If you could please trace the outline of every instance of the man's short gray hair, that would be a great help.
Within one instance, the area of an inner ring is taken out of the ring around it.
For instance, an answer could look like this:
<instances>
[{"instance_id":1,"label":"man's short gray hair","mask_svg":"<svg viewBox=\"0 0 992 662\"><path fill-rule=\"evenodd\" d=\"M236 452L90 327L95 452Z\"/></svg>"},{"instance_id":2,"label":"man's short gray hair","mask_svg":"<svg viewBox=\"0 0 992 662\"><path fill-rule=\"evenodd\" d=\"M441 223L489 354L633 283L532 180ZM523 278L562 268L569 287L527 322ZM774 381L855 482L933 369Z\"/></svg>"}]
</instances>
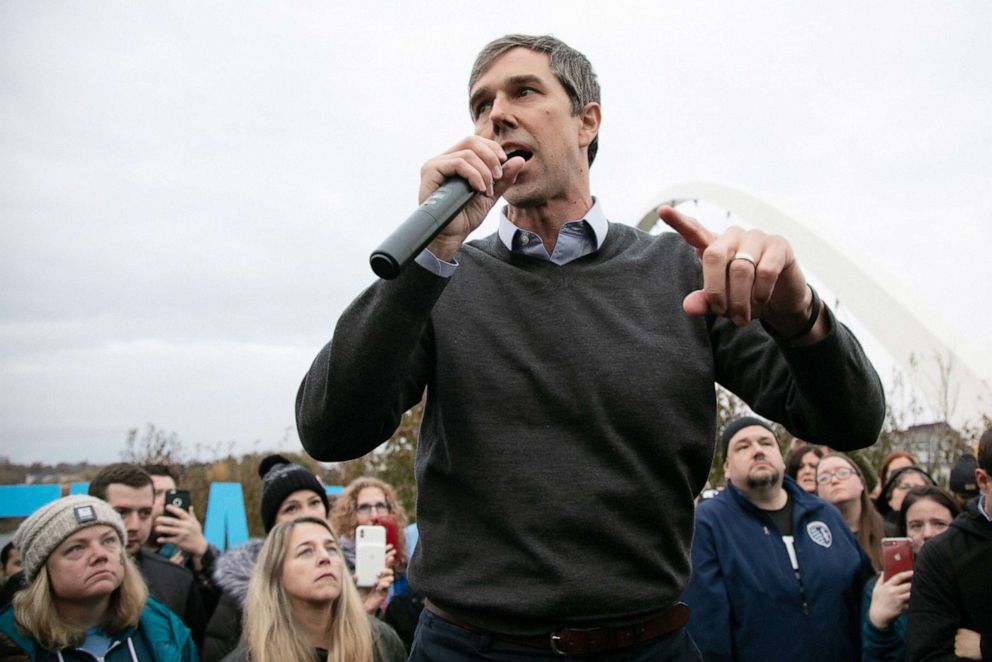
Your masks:
<instances>
[{"instance_id":1,"label":"man's short gray hair","mask_svg":"<svg viewBox=\"0 0 992 662\"><path fill-rule=\"evenodd\" d=\"M512 49L520 47L548 55L551 70L564 88L571 101L572 114L576 115L590 102L600 103L600 88L596 76L589 61L584 55L553 36L547 35L536 36L517 34L511 34L497 39L486 45L478 55L472 67L469 83L469 91L495 59ZM598 134L588 146L588 160L590 167L598 149Z\"/></svg>"}]
</instances>

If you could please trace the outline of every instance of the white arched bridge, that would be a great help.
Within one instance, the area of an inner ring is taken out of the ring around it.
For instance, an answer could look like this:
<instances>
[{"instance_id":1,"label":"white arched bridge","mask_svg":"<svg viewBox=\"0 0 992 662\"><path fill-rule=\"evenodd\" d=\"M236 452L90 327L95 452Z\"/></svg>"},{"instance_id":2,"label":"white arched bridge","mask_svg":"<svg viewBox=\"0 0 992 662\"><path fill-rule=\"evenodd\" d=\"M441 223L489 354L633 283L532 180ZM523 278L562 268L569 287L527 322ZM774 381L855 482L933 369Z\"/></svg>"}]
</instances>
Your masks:
<instances>
[{"instance_id":1,"label":"white arched bridge","mask_svg":"<svg viewBox=\"0 0 992 662\"><path fill-rule=\"evenodd\" d=\"M981 354L920 302L903 286L896 282L883 282L883 278L869 276L858 264L817 234L796 214L791 215L749 193L724 185L705 182L689 182L669 187L656 196L638 224L639 229L650 231L659 223L655 209L662 204L674 206L687 202L703 202L716 206L741 219L744 224L787 237L801 259L803 269L825 284L838 300L886 350L930 402L935 411L941 411L940 399L947 395L949 377L954 409L949 413L950 423L957 426L980 421L982 412L989 412L992 393L992 366L987 353Z\"/></svg>"}]
</instances>

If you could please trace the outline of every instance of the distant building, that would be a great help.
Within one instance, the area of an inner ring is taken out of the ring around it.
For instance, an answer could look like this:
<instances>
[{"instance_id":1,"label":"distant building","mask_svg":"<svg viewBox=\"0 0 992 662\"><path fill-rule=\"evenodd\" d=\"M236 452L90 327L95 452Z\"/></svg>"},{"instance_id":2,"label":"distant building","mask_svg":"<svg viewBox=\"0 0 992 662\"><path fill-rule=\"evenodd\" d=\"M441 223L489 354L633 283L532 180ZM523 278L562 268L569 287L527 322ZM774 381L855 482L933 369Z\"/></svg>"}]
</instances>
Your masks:
<instances>
[{"instance_id":1,"label":"distant building","mask_svg":"<svg viewBox=\"0 0 992 662\"><path fill-rule=\"evenodd\" d=\"M896 441L895 446L912 452L921 466L928 470L940 484L946 485L951 468L960 455L970 449L965 439L945 421L914 425L905 430L894 434Z\"/></svg>"}]
</instances>

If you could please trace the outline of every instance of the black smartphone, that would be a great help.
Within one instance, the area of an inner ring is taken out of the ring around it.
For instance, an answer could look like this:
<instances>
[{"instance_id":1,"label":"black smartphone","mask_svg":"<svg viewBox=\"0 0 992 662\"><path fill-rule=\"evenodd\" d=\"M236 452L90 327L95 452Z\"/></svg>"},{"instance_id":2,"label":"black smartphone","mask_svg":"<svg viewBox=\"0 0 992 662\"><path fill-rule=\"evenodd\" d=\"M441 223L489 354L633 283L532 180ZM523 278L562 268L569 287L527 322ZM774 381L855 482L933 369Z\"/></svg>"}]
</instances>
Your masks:
<instances>
[{"instance_id":1,"label":"black smartphone","mask_svg":"<svg viewBox=\"0 0 992 662\"><path fill-rule=\"evenodd\" d=\"M190 491L182 489L177 489L175 490L168 490L165 495L164 504L174 506L186 511L189 511L191 503ZM164 511L167 516L169 511Z\"/></svg>"}]
</instances>

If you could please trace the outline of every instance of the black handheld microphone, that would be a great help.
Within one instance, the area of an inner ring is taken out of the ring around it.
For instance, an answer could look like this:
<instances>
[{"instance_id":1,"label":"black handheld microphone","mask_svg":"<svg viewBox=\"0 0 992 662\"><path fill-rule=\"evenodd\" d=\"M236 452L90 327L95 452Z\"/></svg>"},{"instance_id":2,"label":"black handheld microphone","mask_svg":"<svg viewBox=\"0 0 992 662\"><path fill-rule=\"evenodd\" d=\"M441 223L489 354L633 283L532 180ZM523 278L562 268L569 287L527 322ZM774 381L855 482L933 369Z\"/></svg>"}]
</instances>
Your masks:
<instances>
[{"instance_id":1,"label":"black handheld microphone","mask_svg":"<svg viewBox=\"0 0 992 662\"><path fill-rule=\"evenodd\" d=\"M465 179L456 176L446 179L443 184L392 233L370 256L370 262L372 269L381 279L395 279L399 274L451 221L474 197L476 193Z\"/></svg>"},{"instance_id":2,"label":"black handheld microphone","mask_svg":"<svg viewBox=\"0 0 992 662\"><path fill-rule=\"evenodd\" d=\"M373 271L381 278L389 280L396 278L399 274L462 210L475 197L476 193L465 179L455 176L446 179L438 189L391 234L370 256L370 263ZM507 160L516 156L522 157L525 161L531 158L532 152L526 150L518 149L509 153Z\"/></svg>"}]
</instances>

